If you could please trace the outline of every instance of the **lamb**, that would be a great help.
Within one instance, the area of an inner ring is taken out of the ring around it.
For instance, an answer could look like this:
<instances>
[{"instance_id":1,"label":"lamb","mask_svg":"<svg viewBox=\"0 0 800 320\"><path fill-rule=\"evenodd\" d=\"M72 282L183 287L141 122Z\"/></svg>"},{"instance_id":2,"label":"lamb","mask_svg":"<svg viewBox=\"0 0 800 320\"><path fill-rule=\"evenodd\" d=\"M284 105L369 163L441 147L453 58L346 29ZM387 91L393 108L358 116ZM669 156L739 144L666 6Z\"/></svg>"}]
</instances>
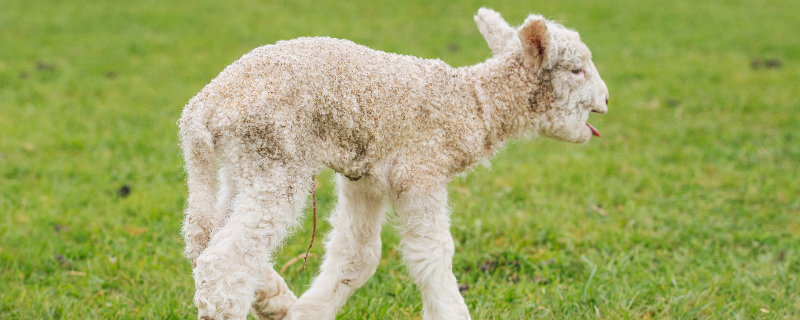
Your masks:
<instances>
[{"instance_id":1,"label":"lamb","mask_svg":"<svg viewBox=\"0 0 800 320\"><path fill-rule=\"evenodd\" d=\"M609 93L577 33L538 15L530 15L517 30L509 26L497 12L482 8L474 19L493 52L493 57L472 67L453 68L443 62L376 51L345 40L326 38L301 38L256 48L229 66L186 104L179 122L189 193L183 232L196 286L194 300L201 319L245 319L250 309L260 319L333 319L348 297L375 273L381 254L380 231L387 206L394 205L399 222L403 259L423 298L423 319L471 319L452 271L454 244L450 231L446 186L454 176L489 160L509 139L537 135L581 144L600 133L587 122L589 112L606 113ZM338 203L329 220L333 228L325 243L326 252L319 276L298 300L272 265L272 255L297 223L317 174L327 167L336 171Z\"/></svg>"}]
</instances>

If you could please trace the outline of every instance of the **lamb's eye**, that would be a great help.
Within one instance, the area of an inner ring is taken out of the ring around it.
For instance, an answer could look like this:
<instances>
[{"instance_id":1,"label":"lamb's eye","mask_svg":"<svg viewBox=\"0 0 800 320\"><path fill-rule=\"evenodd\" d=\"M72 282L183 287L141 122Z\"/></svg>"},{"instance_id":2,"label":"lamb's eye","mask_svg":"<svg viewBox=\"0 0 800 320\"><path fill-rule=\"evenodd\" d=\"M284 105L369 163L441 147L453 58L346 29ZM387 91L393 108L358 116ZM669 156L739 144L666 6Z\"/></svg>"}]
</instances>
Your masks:
<instances>
[{"instance_id":1,"label":"lamb's eye","mask_svg":"<svg viewBox=\"0 0 800 320\"><path fill-rule=\"evenodd\" d=\"M581 69L574 69L570 71L572 72L572 73L577 75L583 72L583 70Z\"/></svg>"}]
</instances>

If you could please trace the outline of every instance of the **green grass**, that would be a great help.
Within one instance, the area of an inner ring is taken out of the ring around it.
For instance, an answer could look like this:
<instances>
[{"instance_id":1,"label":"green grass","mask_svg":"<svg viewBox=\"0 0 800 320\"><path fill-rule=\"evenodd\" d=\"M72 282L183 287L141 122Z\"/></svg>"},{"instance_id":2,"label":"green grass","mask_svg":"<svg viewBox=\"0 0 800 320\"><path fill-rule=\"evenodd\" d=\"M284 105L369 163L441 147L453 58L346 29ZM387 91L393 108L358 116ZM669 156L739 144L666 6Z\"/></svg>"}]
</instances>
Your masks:
<instances>
[{"instance_id":1,"label":"green grass","mask_svg":"<svg viewBox=\"0 0 800 320\"><path fill-rule=\"evenodd\" d=\"M186 194L175 124L183 105L224 67L254 47L293 37L323 35L350 39L377 49L443 60L457 67L480 62L491 54L471 19L482 4L497 9L513 24L519 24L528 12L539 12L581 32L611 93L610 113L590 119L604 136L581 146L541 139L513 143L494 160L491 169L481 168L450 185L455 246L454 273L470 289L464 294L474 319L800 319L800 134L796 128L800 120L800 18L800 9L794 1L573 1L429 3L425 1L392 1L379 4L357 1L269 3L264 1L74 1L3 0L0 7L0 319L195 319L189 263L181 255L180 227ZM383 258L375 276L348 301L339 319L417 319L421 311L420 297L400 261L392 220L384 229ZM310 218L288 241L276 262L278 267L305 250L310 238ZM305 290L321 261L311 257L308 269L292 264L284 275L296 294ZM323 217L332 209L331 171L319 176L318 202ZM752 59L780 59L781 68L751 67ZM123 184L132 188L129 197L116 196ZM322 255L322 244L318 241L311 252ZM322 221L319 232L330 228Z\"/></svg>"}]
</instances>

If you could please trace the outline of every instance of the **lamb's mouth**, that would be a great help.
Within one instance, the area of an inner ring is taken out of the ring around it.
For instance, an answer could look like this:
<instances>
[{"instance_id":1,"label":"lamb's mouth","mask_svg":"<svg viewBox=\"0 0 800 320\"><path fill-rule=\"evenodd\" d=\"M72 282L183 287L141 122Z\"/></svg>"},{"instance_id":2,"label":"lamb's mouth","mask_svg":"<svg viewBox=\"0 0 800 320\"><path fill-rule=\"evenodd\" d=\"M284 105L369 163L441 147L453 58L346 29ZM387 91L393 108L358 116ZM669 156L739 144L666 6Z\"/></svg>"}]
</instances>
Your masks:
<instances>
[{"instance_id":1,"label":"lamb's mouth","mask_svg":"<svg viewBox=\"0 0 800 320\"><path fill-rule=\"evenodd\" d=\"M591 131L593 136L601 137L601 135L599 131L590 124L587 121L586 125Z\"/></svg>"}]
</instances>

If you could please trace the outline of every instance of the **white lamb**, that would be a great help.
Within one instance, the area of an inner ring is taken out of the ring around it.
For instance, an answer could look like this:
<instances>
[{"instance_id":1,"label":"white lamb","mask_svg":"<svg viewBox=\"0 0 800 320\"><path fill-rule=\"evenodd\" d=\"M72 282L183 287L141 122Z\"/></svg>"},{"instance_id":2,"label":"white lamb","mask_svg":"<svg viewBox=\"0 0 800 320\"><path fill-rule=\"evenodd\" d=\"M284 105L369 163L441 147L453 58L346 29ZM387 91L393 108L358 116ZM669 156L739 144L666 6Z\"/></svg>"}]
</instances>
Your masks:
<instances>
[{"instance_id":1,"label":"white lamb","mask_svg":"<svg viewBox=\"0 0 800 320\"><path fill-rule=\"evenodd\" d=\"M539 135L580 144L599 134L587 121L589 112L606 113L609 93L591 60L591 54L576 32L532 14L517 30L510 27L497 12L482 8L474 18L495 56L473 67L453 68L443 62L376 51L347 41L328 38L302 38L257 48L229 66L186 105L179 123L188 176L189 195L183 232L196 286L195 302L201 319L245 319L250 308L259 319L333 319L348 297L375 272L381 253L380 230L387 206L394 205L400 225L402 254L410 274L422 292L423 319L470 319L469 314L451 269L454 245L450 232L446 185L458 173L469 170L493 156L509 139L526 135ZM327 167L336 170L339 200L330 220L333 230L325 242L326 255L319 276L298 300L272 266L272 255L296 223L308 198L315 175Z\"/></svg>"}]
</instances>

